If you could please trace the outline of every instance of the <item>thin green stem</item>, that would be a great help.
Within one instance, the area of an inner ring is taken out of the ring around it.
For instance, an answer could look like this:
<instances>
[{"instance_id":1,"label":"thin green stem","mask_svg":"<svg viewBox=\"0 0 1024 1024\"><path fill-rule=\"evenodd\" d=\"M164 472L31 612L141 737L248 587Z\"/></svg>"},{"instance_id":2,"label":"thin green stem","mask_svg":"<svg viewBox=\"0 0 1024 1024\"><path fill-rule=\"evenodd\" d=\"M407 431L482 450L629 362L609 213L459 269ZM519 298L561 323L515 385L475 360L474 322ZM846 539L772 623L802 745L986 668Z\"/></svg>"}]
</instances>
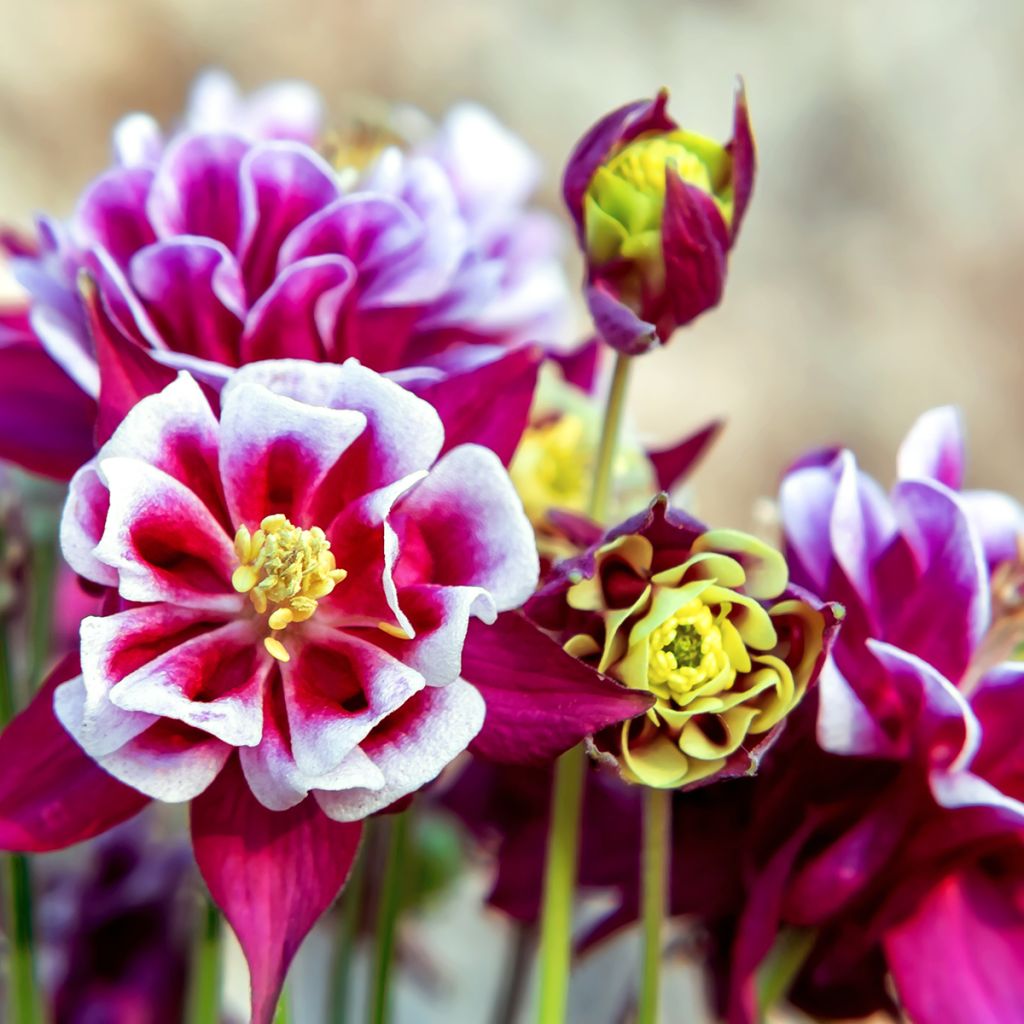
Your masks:
<instances>
[{"instance_id":1,"label":"thin green stem","mask_svg":"<svg viewBox=\"0 0 1024 1024\"><path fill-rule=\"evenodd\" d=\"M789 928L783 931L777 939L774 946L758 971L756 983L759 1020L766 1020L768 1013L786 997L813 948L817 934L814 929Z\"/></svg>"},{"instance_id":2,"label":"thin green stem","mask_svg":"<svg viewBox=\"0 0 1024 1024\"><path fill-rule=\"evenodd\" d=\"M203 900L202 919L197 933L193 954L187 1018L190 1024L219 1024L220 1016L222 925L221 915L211 900L207 898Z\"/></svg>"},{"instance_id":3,"label":"thin green stem","mask_svg":"<svg viewBox=\"0 0 1024 1024\"><path fill-rule=\"evenodd\" d=\"M363 908L366 869L365 865L366 857L364 846L360 851L353 866L342 897L342 910L338 920L330 994L329 1013L330 1024L347 1024L351 987L351 971L358 940L358 934Z\"/></svg>"},{"instance_id":4,"label":"thin green stem","mask_svg":"<svg viewBox=\"0 0 1024 1024\"><path fill-rule=\"evenodd\" d=\"M31 574L32 583L31 596L31 640L27 698L31 697L39 686L48 667L53 650L53 601L57 561L57 547L56 530L50 531L43 537L35 540L32 551Z\"/></svg>"},{"instance_id":5,"label":"thin green stem","mask_svg":"<svg viewBox=\"0 0 1024 1024\"><path fill-rule=\"evenodd\" d=\"M556 762L552 796L552 811L548 837L540 931L540 976L537 1024L564 1024L568 1002L572 940L572 914L576 882L581 810L586 757L582 745L563 754ZM618 352L607 397L588 512L595 521L602 522L606 519L613 478L613 470L625 403L631 359Z\"/></svg>"},{"instance_id":6,"label":"thin green stem","mask_svg":"<svg viewBox=\"0 0 1024 1024\"><path fill-rule=\"evenodd\" d=\"M644 790L642 879L642 920L643 944L641 982L637 1024L656 1024L658 1015L663 938L663 925L668 895L668 862L671 821L671 790L648 787Z\"/></svg>"},{"instance_id":7,"label":"thin green stem","mask_svg":"<svg viewBox=\"0 0 1024 1024\"><path fill-rule=\"evenodd\" d=\"M541 921L540 957L539 1024L561 1024L565 1021L569 987L571 960L573 898L576 880L582 796L585 765L585 752L582 745L577 745L560 757L556 763L552 799L551 821L549 826Z\"/></svg>"},{"instance_id":8,"label":"thin green stem","mask_svg":"<svg viewBox=\"0 0 1024 1024\"><path fill-rule=\"evenodd\" d=\"M396 816L389 824L389 834L384 873L377 916L373 968L373 980L369 1021L373 1024L388 1024L390 1017L391 978L398 918L401 900L403 864L405 860L409 822L409 811Z\"/></svg>"},{"instance_id":9,"label":"thin green stem","mask_svg":"<svg viewBox=\"0 0 1024 1024\"><path fill-rule=\"evenodd\" d=\"M14 854L4 858L6 928L9 948L9 978L8 1005L11 1024L41 1024L43 1017L41 998L36 979L33 939L33 913L30 868L27 860L22 854ZM16 711L7 638L7 620L0 615L0 729L6 728Z\"/></svg>"}]
</instances>

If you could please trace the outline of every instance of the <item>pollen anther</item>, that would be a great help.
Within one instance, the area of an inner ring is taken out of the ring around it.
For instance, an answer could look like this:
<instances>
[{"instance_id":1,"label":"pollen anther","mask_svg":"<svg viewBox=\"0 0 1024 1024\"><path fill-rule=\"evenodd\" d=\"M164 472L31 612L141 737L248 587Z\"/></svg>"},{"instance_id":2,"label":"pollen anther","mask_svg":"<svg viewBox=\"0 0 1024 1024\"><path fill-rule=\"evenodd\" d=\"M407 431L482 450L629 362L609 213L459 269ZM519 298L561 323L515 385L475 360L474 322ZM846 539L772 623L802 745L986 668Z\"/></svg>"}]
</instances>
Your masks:
<instances>
[{"instance_id":1,"label":"pollen anther","mask_svg":"<svg viewBox=\"0 0 1024 1024\"><path fill-rule=\"evenodd\" d=\"M279 513L264 517L255 533L242 524L235 534L234 545L240 564L232 576L232 585L237 592L248 594L253 608L260 615L270 612L267 624L276 633L291 624L308 620L317 610L319 600L327 596L347 575L346 570L337 568L335 558L323 530L315 526L307 530L293 525L285 515ZM278 661L288 661L288 653L278 638L271 636L264 639L265 649Z\"/></svg>"}]
</instances>

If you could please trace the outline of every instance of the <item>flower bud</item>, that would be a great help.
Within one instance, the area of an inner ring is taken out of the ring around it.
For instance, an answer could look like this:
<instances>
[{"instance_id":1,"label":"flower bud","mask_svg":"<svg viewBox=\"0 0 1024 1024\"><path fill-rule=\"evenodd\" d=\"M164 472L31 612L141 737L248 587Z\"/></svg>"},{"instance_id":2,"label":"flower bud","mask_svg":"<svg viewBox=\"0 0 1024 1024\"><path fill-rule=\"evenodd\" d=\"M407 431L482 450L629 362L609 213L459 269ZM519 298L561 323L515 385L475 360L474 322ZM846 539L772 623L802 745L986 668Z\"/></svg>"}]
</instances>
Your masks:
<instances>
[{"instance_id":1,"label":"flower bud","mask_svg":"<svg viewBox=\"0 0 1024 1024\"><path fill-rule=\"evenodd\" d=\"M653 101L630 104L601 119L577 146L568 163L563 189L587 263L587 300L599 332L610 345L630 355L668 341L674 330L716 305L722 296L728 252L735 240L750 197L755 169L754 146L742 84L736 96L733 139L725 145L679 127L665 112L668 94L664 89Z\"/></svg>"}]
</instances>

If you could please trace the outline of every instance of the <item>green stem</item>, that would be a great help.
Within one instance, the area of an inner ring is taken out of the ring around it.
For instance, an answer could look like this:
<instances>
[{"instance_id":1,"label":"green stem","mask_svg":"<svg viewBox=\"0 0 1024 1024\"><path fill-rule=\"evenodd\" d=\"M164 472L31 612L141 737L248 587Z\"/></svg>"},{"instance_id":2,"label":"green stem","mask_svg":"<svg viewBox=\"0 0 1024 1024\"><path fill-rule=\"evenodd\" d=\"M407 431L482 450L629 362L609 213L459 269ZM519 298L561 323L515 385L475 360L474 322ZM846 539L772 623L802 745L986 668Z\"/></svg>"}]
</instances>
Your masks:
<instances>
[{"instance_id":1,"label":"green stem","mask_svg":"<svg viewBox=\"0 0 1024 1024\"><path fill-rule=\"evenodd\" d=\"M537 1024L564 1024L568 1002L572 939L572 912L576 881L581 810L586 757L581 744L562 755L556 762L552 796L552 811L548 837L540 932L540 979ZM616 452L623 414L631 359L618 352L606 403L588 512L594 521L603 522L606 518Z\"/></svg>"},{"instance_id":2,"label":"green stem","mask_svg":"<svg viewBox=\"0 0 1024 1024\"><path fill-rule=\"evenodd\" d=\"M26 699L31 697L38 688L48 667L53 650L53 598L55 589L57 560L57 540L55 529L33 544L31 571L32 586L31 597L31 640L28 682L29 690Z\"/></svg>"},{"instance_id":3,"label":"green stem","mask_svg":"<svg viewBox=\"0 0 1024 1024\"><path fill-rule=\"evenodd\" d=\"M642 883L642 912L643 952L641 982L637 1024L656 1024L658 1017L664 917L668 894L668 861L671 820L671 790L648 787L644 791L644 809Z\"/></svg>"},{"instance_id":4,"label":"green stem","mask_svg":"<svg viewBox=\"0 0 1024 1024\"><path fill-rule=\"evenodd\" d=\"M198 931L193 956L187 1020L192 1024L219 1024L220 1016L222 923L220 913L210 899L206 898L204 902L201 925Z\"/></svg>"},{"instance_id":5,"label":"green stem","mask_svg":"<svg viewBox=\"0 0 1024 1024\"><path fill-rule=\"evenodd\" d=\"M345 888L342 900L342 912L338 920L338 924L330 993L329 1016L330 1024L347 1024L351 985L351 968L357 945L359 928L362 914L366 871L365 864L365 846L357 856Z\"/></svg>"},{"instance_id":6,"label":"green stem","mask_svg":"<svg viewBox=\"0 0 1024 1024\"><path fill-rule=\"evenodd\" d=\"M817 935L815 929L789 928L780 934L768 956L758 970L756 983L759 1020L764 1021L770 1011L787 996L813 948Z\"/></svg>"},{"instance_id":7,"label":"green stem","mask_svg":"<svg viewBox=\"0 0 1024 1024\"><path fill-rule=\"evenodd\" d=\"M391 977L394 949L401 898L403 863L405 859L409 820L409 811L398 815L390 822L389 837L376 926L372 995L369 1020L374 1024L387 1024L390 1018Z\"/></svg>"},{"instance_id":8,"label":"green stem","mask_svg":"<svg viewBox=\"0 0 1024 1024\"><path fill-rule=\"evenodd\" d=\"M631 361L631 357L618 352L607 399L598 450L595 472L588 511L592 519L602 523L607 515L607 507L613 479L613 469L623 415Z\"/></svg>"},{"instance_id":9,"label":"green stem","mask_svg":"<svg viewBox=\"0 0 1024 1024\"><path fill-rule=\"evenodd\" d=\"M37 985L33 943L33 913L30 868L27 860L22 854L12 854L4 859L6 928L9 947L9 980L8 1003L11 1024L39 1024L44 1020L41 998ZM16 711L7 639L7 621L0 616L0 729L6 728Z\"/></svg>"}]
</instances>

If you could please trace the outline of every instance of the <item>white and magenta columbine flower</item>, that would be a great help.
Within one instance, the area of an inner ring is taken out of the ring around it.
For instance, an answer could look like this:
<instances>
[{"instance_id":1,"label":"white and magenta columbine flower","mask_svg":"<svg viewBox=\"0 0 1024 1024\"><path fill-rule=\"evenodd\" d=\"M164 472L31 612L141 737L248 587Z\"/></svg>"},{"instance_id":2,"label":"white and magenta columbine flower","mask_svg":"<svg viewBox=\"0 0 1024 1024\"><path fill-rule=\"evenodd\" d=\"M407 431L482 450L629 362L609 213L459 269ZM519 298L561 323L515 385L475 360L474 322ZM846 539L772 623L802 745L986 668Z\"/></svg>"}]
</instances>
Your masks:
<instances>
[{"instance_id":1,"label":"white and magenta columbine flower","mask_svg":"<svg viewBox=\"0 0 1024 1024\"><path fill-rule=\"evenodd\" d=\"M93 401L120 387L124 360L152 362L156 368L185 369L218 387L234 368L253 361L287 357L339 363L352 356L379 372L430 364L438 374L528 341L555 344L564 324L568 295L551 224L524 204L536 174L530 154L482 112L458 108L438 132L413 149L387 148L364 168L335 167L316 148L319 114L314 95L297 85L277 86L245 103L222 78L206 79L182 128L165 138L145 115L132 115L115 130L115 164L87 187L69 221L41 217L33 244L5 240L15 274L30 295L27 316L0 319L0 376L14 375L27 395L44 398L66 390L68 377L84 395L55 422L36 415L10 424L0 415L0 454L60 477L78 458L95 420ZM96 318L105 323L104 341L96 339ZM26 360L42 371L27 376Z\"/></svg>"},{"instance_id":2,"label":"white and magenta columbine flower","mask_svg":"<svg viewBox=\"0 0 1024 1024\"><path fill-rule=\"evenodd\" d=\"M66 659L30 705L0 737L0 849L38 851L59 848L100 833L155 800L192 803L192 844L210 891L239 935L253 978L254 1021L268 1021L285 970L301 939L344 884L364 818L395 803L434 779L470 742L481 755L514 762L549 761L592 732L644 711L650 701L599 678L514 612L532 592L539 571L532 531L498 455L481 445L452 443L468 434L462 384L454 378L434 388L435 407L352 359L341 366L276 360L239 369L220 395L218 416L195 380L184 372L161 392L142 398L72 483L62 526L63 553L75 571L105 590L105 614L82 621L80 656Z\"/></svg>"}]
</instances>

